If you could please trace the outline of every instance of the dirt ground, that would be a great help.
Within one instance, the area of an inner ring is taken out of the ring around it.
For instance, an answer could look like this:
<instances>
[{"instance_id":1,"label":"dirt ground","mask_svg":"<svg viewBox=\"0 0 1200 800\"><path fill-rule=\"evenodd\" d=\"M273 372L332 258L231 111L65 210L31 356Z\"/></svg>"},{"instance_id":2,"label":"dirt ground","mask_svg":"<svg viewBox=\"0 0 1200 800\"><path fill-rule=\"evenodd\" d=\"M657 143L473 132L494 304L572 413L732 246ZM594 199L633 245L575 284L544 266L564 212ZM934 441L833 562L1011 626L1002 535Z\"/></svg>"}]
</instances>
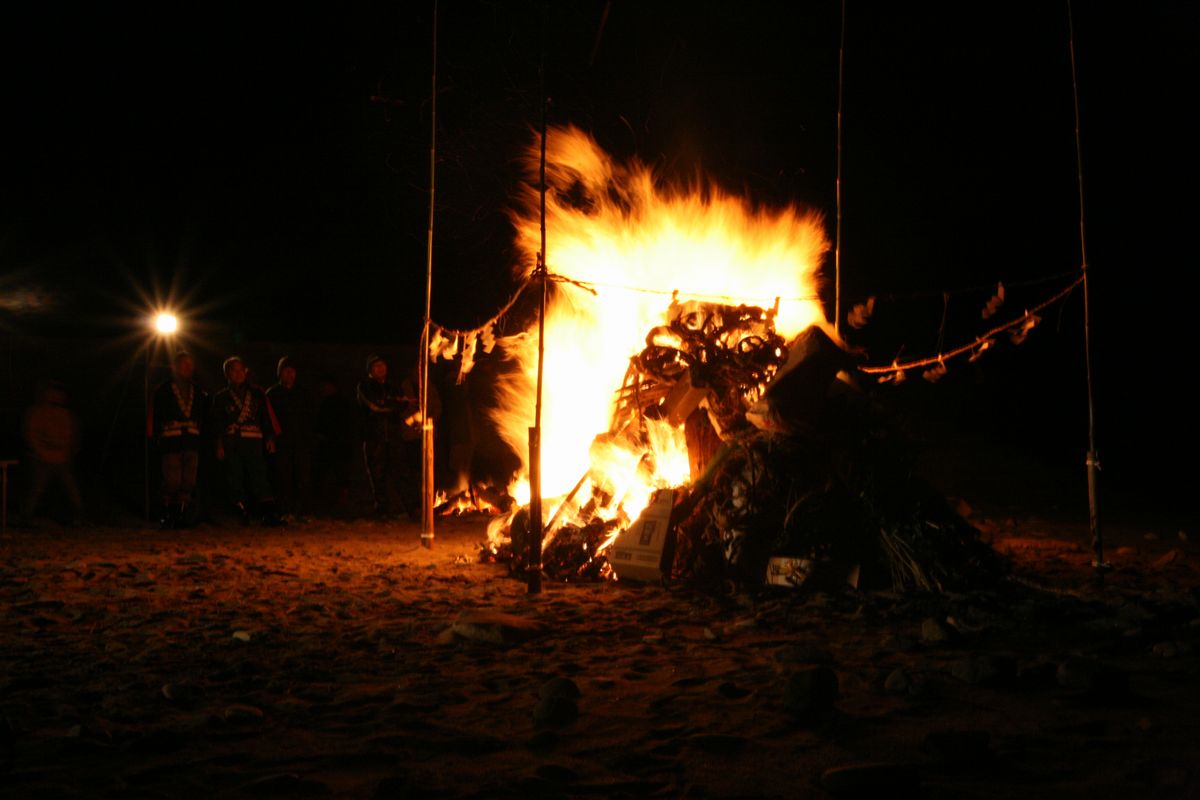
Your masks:
<instances>
[{"instance_id":1,"label":"dirt ground","mask_svg":"<svg viewBox=\"0 0 1200 800\"><path fill-rule=\"evenodd\" d=\"M996 548L1014 557L1014 578L998 587L948 596L779 590L715 597L677 588L617 582L549 586L533 597L499 565L478 563L486 519L440 519L434 549L420 548L417 529L408 524L321 522L281 529L207 527L181 532L128 528L10 530L0 545L0 771L6 797L893 797L1200 797L1200 692L1195 691L1200 624L1197 531L1125 529L1111 534L1113 569L1102 589L1093 584L1084 532L1038 519L973 518Z\"/></svg>"}]
</instances>

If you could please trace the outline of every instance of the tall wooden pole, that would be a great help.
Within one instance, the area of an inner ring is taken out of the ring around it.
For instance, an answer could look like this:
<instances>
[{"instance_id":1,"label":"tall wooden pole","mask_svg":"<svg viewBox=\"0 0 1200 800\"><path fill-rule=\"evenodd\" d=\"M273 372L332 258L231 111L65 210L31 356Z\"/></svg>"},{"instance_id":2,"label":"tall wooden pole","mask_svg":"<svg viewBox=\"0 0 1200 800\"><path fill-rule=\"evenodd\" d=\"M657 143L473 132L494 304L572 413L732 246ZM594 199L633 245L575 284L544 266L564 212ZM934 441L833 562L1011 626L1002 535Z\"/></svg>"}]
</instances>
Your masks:
<instances>
[{"instance_id":1,"label":"tall wooden pole","mask_svg":"<svg viewBox=\"0 0 1200 800\"><path fill-rule=\"evenodd\" d=\"M150 447L151 433L147 428L144 445L144 518L147 522L151 519L150 514ZM153 340L146 342L146 350L144 370L143 395L145 419L150 420L150 407L151 403L150 390L151 351L153 344Z\"/></svg>"},{"instance_id":2,"label":"tall wooden pole","mask_svg":"<svg viewBox=\"0 0 1200 800\"><path fill-rule=\"evenodd\" d=\"M836 217L835 240L835 284L834 327L835 331L840 337L841 325L841 266L840 262L842 234L842 180L843 116L844 56L845 30L846 26L846 0L842 0L841 9L841 27L839 43L838 70L837 140L836 145Z\"/></svg>"},{"instance_id":3,"label":"tall wooden pole","mask_svg":"<svg viewBox=\"0 0 1200 800\"><path fill-rule=\"evenodd\" d=\"M434 0L432 34L432 64L429 203L424 321L422 332L419 358L420 362L419 398L420 416L422 424L422 517L421 544L427 548L432 548L434 537L434 523L433 519L434 495L433 426L428 414L429 348L431 313L432 274L435 212L436 165L437 83L438 1Z\"/></svg>"},{"instance_id":4,"label":"tall wooden pole","mask_svg":"<svg viewBox=\"0 0 1200 800\"><path fill-rule=\"evenodd\" d=\"M547 299L546 221L546 168L547 100L545 85L545 59L546 7L543 3L542 16L542 49L539 70L541 105L541 131L539 177L540 201L540 248L536 267L540 278L540 294L538 320L538 355L534 427L529 431L530 481L531 498L529 519L530 545L527 591L532 595L541 592L543 530L541 480L541 431L545 342L545 322Z\"/></svg>"},{"instance_id":5,"label":"tall wooden pole","mask_svg":"<svg viewBox=\"0 0 1200 800\"><path fill-rule=\"evenodd\" d=\"M1080 113L1073 16L1070 0L1067 0L1075 126L1075 137L1079 214L1079 230L1084 306L1084 335L1088 415L1088 450L1086 458L1088 481L1089 517L1091 541L1094 554L1093 565L1098 577L1102 577L1104 571L1108 566L1104 560L1102 531L1099 510L1099 490L1098 483L1100 463L1096 442L1093 385L1092 352L1090 337L1090 308L1089 273L1086 247L1083 166L1080 127Z\"/></svg>"}]
</instances>

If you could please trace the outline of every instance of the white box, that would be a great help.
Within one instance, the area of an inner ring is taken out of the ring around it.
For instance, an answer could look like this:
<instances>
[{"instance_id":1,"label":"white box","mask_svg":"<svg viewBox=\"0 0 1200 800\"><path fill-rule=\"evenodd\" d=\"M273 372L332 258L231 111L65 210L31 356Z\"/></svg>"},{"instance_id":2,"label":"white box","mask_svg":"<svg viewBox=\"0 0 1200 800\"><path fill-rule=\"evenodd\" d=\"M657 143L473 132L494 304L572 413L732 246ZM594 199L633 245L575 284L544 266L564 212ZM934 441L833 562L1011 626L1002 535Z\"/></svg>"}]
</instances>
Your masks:
<instances>
[{"instance_id":1,"label":"white box","mask_svg":"<svg viewBox=\"0 0 1200 800\"><path fill-rule=\"evenodd\" d=\"M627 529L621 532L606 554L611 565L619 580L648 581L659 581L663 574L663 557L665 545L670 534L671 513L674 505L674 490L663 489L656 492L651 502L634 523Z\"/></svg>"}]
</instances>

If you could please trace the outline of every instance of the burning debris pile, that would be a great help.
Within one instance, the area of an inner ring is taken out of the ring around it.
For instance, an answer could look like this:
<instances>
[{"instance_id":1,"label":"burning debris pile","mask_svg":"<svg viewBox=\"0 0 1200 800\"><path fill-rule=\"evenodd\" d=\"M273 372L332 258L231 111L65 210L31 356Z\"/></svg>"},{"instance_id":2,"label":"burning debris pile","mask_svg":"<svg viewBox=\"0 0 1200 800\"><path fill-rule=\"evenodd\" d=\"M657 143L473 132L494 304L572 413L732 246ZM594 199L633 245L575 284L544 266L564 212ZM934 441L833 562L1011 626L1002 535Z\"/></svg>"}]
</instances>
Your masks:
<instances>
[{"instance_id":1,"label":"burning debris pile","mask_svg":"<svg viewBox=\"0 0 1200 800\"><path fill-rule=\"evenodd\" d=\"M794 207L768 208L710 186L668 187L644 163L617 163L588 135L574 128L553 128L545 140L545 195L531 181L514 216L519 277L528 279L535 264L547 264L552 286L543 316L545 348L532 330L496 338L496 351L512 368L499 375L490 420L513 453L525 460L536 424L542 519L532 521L527 507L493 519L483 557L507 561L517 575L526 572L530 543L542 532L541 564L552 579L600 578L756 583L792 581L811 585L825 578L926 589L949 588L973 573L995 567L976 532L912 477L912 458L897 430L840 374L854 372L855 358L824 329L818 277L829 244L820 215ZM507 492L523 507L530 498L528 462L522 464ZM536 420L531 400L544 378L542 416ZM542 200L545 226L555 244L543 260ZM538 176L538 148L530 148L530 176Z\"/></svg>"},{"instance_id":2,"label":"burning debris pile","mask_svg":"<svg viewBox=\"0 0 1200 800\"><path fill-rule=\"evenodd\" d=\"M617 398L609 432L595 438L591 468L562 501L547 501L543 571L557 581L616 577L685 581L703 585L746 584L824 585L830 581L899 589L944 590L962 586L999 571L1001 562L974 529L913 475L913 451L886 415L842 377L855 358L818 326L811 326L787 344L774 328L775 309L672 301L666 324L650 330L643 351L632 359ZM605 463L624 453L624 471L638 474L634 485L652 486L663 456L662 438L683 436L690 478L676 485L658 485L649 497L634 499L627 481L607 479ZM484 558L507 561L515 574L524 573L530 541L529 509L523 507L484 551Z\"/></svg>"}]
</instances>

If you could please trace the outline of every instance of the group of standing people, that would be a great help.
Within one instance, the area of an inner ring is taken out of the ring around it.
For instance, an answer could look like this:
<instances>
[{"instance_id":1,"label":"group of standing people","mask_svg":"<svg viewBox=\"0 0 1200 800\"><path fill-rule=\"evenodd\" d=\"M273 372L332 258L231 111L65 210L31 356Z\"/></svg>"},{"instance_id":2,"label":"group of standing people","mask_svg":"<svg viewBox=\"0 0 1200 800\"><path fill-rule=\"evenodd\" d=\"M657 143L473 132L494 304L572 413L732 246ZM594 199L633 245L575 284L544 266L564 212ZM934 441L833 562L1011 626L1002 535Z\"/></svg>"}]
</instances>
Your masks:
<instances>
[{"instance_id":1,"label":"group of standing people","mask_svg":"<svg viewBox=\"0 0 1200 800\"><path fill-rule=\"evenodd\" d=\"M346 466L354 423L338 401L335 383L322 380L320 404L314 410L311 395L297 387L298 369L287 355L276 364L277 383L266 390L249 382L246 363L235 355L222 363L226 386L210 397L194 382L195 366L192 355L180 351L172 361L172 377L154 390L147 422L147 434L156 442L161 468L161 527L187 527L197 522L196 488L204 449L209 446L224 475L230 504L243 524L257 519L269 527L307 519L312 513L314 476L319 487L331 487L341 505L347 501ZM420 513L421 420L416 369L398 387L388 381L388 364L382 357L372 356L367 363L367 375L357 387L362 452L377 516L394 516L394 495L403 509L414 520ZM431 419L438 417L441 403L431 385L427 404Z\"/></svg>"}]
</instances>

